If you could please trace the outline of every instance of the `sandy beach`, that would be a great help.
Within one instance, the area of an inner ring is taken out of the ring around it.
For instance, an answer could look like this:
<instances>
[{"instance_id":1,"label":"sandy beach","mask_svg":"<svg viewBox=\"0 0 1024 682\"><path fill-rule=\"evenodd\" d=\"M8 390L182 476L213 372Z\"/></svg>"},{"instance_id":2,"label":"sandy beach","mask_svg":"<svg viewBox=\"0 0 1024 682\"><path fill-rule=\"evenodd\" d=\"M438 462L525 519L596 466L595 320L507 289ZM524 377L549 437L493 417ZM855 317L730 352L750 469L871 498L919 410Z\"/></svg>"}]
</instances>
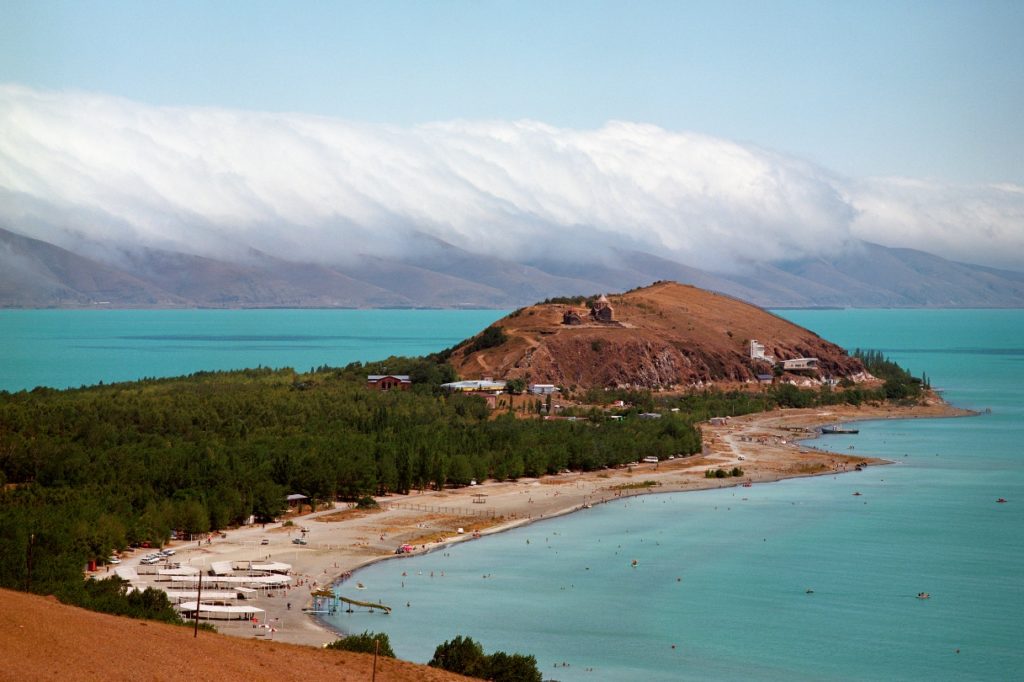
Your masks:
<instances>
[{"instance_id":1,"label":"sandy beach","mask_svg":"<svg viewBox=\"0 0 1024 682\"><path fill-rule=\"evenodd\" d=\"M266 594L251 602L263 610L272 631L257 629L249 622L215 622L219 632L246 638L259 638L320 647L338 636L302 610L313 605L312 592L329 586L364 565L394 556L397 547L409 543L417 554L457 542L468 541L545 518L587 509L593 505L627 495L685 491L759 483L795 477L854 472L858 464L870 466L886 464L890 460L829 452L797 441L815 437L817 426L867 420L966 416L972 413L938 403L910 408L886 406L851 406L775 411L731 418L721 425L701 424L705 452L699 455L594 472L565 474L510 482L487 482L470 487L379 498L380 510L360 511L341 504L310 514L287 517L280 522L230 530L206 543L173 543L175 561L202 569L217 561L276 561L292 565L292 586L274 595ZM705 478L705 470L738 466L745 472L741 478ZM124 566L137 566L144 549L124 559ZM138 586L154 585L153 576L141 575ZM306 545L293 544L294 538L306 539Z\"/></svg>"}]
</instances>

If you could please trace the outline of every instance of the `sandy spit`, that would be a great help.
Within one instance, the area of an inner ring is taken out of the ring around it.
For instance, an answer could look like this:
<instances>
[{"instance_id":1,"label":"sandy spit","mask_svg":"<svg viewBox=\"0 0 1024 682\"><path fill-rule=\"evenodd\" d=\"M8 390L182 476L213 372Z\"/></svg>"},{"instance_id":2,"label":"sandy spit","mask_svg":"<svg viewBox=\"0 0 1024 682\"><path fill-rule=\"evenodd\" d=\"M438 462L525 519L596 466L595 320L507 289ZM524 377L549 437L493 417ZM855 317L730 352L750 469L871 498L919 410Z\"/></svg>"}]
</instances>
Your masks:
<instances>
[{"instance_id":1,"label":"sandy spit","mask_svg":"<svg viewBox=\"0 0 1024 682\"><path fill-rule=\"evenodd\" d=\"M293 586L277 595L261 597L254 603L265 610L272 632L256 630L248 623L216 624L221 633L249 639L258 638L319 647L339 636L302 609L313 606L312 592L328 587L369 563L393 557L396 547L409 542L418 554L547 518L577 511L626 495L687 491L854 471L858 463L870 466L891 463L884 459L835 453L794 442L816 437L816 426L867 420L952 417L973 414L941 403L909 408L886 406L832 406L825 408L777 410L729 419L725 425L701 425L705 452L701 455L602 471L566 474L511 482L488 482L471 487L378 498L381 510L363 513L343 505L287 519L292 525L278 523L237 528L204 543L175 543L175 561L207 569L212 561L278 561L292 564ZM707 468L730 469L736 465L744 470L743 478L709 479L703 475ZM133 567L147 550L140 550L122 564ZM140 586L152 585L152 576L142 576ZM292 539L305 537L307 545L293 544Z\"/></svg>"}]
</instances>

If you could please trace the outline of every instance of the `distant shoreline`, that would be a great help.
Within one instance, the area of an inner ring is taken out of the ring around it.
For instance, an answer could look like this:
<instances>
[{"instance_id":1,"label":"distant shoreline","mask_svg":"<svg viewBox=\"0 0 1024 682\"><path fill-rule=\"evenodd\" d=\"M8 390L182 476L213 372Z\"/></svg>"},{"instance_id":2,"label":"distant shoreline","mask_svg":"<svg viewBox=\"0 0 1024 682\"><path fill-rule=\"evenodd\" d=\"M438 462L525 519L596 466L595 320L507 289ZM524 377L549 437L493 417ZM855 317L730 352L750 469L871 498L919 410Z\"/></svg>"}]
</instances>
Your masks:
<instances>
[{"instance_id":1,"label":"distant shoreline","mask_svg":"<svg viewBox=\"0 0 1024 682\"><path fill-rule=\"evenodd\" d=\"M455 305L447 306L372 306L262 305L240 306L204 306L170 305L162 306L118 305L103 303L43 306L0 305L0 311L10 310L31 311L125 310L184 311L210 310L215 311L248 310L364 310L439 311L452 310L509 312L518 307L530 305L532 303L523 303L516 306ZM764 304L751 304L768 311L832 311L855 310L1023 310L1024 305L956 305L900 306L858 305L836 306L827 305L819 306L793 306Z\"/></svg>"}]
</instances>

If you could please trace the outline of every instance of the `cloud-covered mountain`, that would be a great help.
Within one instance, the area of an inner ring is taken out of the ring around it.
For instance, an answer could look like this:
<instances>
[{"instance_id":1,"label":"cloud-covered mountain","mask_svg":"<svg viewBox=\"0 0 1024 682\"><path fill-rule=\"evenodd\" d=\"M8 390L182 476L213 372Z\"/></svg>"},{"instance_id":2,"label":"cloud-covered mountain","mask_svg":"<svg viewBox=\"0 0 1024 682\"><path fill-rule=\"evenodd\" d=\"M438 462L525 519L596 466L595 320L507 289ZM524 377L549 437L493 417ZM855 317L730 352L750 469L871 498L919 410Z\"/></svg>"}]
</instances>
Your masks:
<instances>
[{"instance_id":1,"label":"cloud-covered mountain","mask_svg":"<svg viewBox=\"0 0 1024 682\"><path fill-rule=\"evenodd\" d=\"M726 293L762 306L1024 307L1024 274L957 263L914 250L889 248L866 243L837 258L815 257L757 269L742 276L714 274L642 252L625 252L611 265L555 260L524 263L469 252L433 240L427 253L400 259L369 256L333 265L292 261L250 250L243 261L228 261L162 250L144 249L120 256L118 265L100 262L47 243L0 229L0 306L31 307L72 307L102 305L133 307L516 307L554 296L628 290L661 279L675 280Z\"/></svg>"},{"instance_id":2,"label":"cloud-covered mountain","mask_svg":"<svg viewBox=\"0 0 1024 682\"><path fill-rule=\"evenodd\" d=\"M933 181L884 178L848 179L803 160L747 144L635 123L613 122L593 131L557 128L533 121L447 122L405 127L360 123L298 114L151 106L95 93L43 91L0 85L0 226L65 252L13 246L17 239L5 239L4 302L119 300L125 305L511 305L569 292L629 288L661 278L687 281L768 304L1020 305L1014 270L1024 270L1024 188L1014 185L954 186ZM985 264L1005 271L950 264L941 258ZM70 276L89 270L93 281Z\"/></svg>"}]
</instances>

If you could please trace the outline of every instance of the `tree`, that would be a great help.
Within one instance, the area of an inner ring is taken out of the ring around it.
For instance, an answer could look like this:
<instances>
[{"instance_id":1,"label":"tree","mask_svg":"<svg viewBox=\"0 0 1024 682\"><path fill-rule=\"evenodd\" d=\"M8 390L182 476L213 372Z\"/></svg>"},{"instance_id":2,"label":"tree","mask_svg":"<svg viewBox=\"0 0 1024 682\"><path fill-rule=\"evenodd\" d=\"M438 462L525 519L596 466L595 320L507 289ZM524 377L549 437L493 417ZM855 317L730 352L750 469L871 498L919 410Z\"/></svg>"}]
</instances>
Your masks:
<instances>
[{"instance_id":1,"label":"tree","mask_svg":"<svg viewBox=\"0 0 1024 682\"><path fill-rule=\"evenodd\" d=\"M467 486L474 477L470 461L468 456L464 454L458 454L453 457L450 462L449 481L458 486Z\"/></svg>"},{"instance_id":2,"label":"tree","mask_svg":"<svg viewBox=\"0 0 1024 682\"><path fill-rule=\"evenodd\" d=\"M537 666L536 658L532 655L510 654L499 651L487 656L486 679L496 682L542 682L542 675Z\"/></svg>"},{"instance_id":3,"label":"tree","mask_svg":"<svg viewBox=\"0 0 1024 682\"><path fill-rule=\"evenodd\" d=\"M428 665L464 675L492 680L496 682L541 682L542 676L537 666L535 657L518 654L509 654L500 651L486 656L481 645L468 637L457 636L454 640L445 642L437 647L433 657Z\"/></svg>"},{"instance_id":4,"label":"tree","mask_svg":"<svg viewBox=\"0 0 1024 682\"><path fill-rule=\"evenodd\" d=\"M526 389L526 381L520 378L514 378L507 381L505 388L511 394L517 395L523 393Z\"/></svg>"},{"instance_id":5,"label":"tree","mask_svg":"<svg viewBox=\"0 0 1024 682\"><path fill-rule=\"evenodd\" d=\"M470 638L459 635L452 640L446 641L437 647L432 658L427 664L430 666L473 677L484 677L487 673L487 660L481 645Z\"/></svg>"},{"instance_id":6,"label":"tree","mask_svg":"<svg viewBox=\"0 0 1024 682\"><path fill-rule=\"evenodd\" d=\"M390 643L387 633L377 633L365 630L362 634L355 634L336 640L324 647L330 649L362 653L376 653L381 656L396 658Z\"/></svg>"},{"instance_id":7,"label":"tree","mask_svg":"<svg viewBox=\"0 0 1024 682\"><path fill-rule=\"evenodd\" d=\"M251 511L257 522L263 523L271 521L283 512L285 506L285 489L269 480L262 480L255 483L251 489Z\"/></svg>"}]
</instances>

